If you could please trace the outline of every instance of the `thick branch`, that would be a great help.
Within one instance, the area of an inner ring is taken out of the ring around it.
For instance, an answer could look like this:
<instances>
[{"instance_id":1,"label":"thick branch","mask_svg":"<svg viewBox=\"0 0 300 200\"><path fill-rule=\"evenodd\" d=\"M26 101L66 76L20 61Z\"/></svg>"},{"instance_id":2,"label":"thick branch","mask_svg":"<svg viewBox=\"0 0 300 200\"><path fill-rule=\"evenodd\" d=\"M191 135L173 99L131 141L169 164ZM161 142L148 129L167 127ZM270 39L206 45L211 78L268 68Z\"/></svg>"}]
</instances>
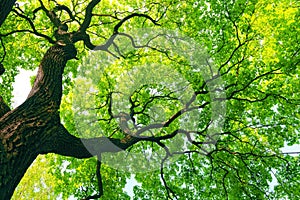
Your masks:
<instances>
[{"instance_id":1,"label":"thick branch","mask_svg":"<svg viewBox=\"0 0 300 200\"><path fill-rule=\"evenodd\" d=\"M1 26L12 9L13 5L15 4L16 0L2 0L4 1L0 1L0 26L1 28Z\"/></svg>"},{"instance_id":2,"label":"thick branch","mask_svg":"<svg viewBox=\"0 0 300 200\"><path fill-rule=\"evenodd\" d=\"M92 0L88 5L86 9L84 21L81 26L79 32L86 32L87 29L90 24L92 16L93 16L92 12L94 8L101 0Z\"/></svg>"},{"instance_id":3,"label":"thick branch","mask_svg":"<svg viewBox=\"0 0 300 200\"><path fill-rule=\"evenodd\" d=\"M86 148L80 139L72 135L61 125L60 125L54 129L50 135L49 139L45 145L44 146L40 153L44 154L49 153L56 153L60 155L69 156L77 158L88 158L93 156Z\"/></svg>"},{"instance_id":4,"label":"thick branch","mask_svg":"<svg viewBox=\"0 0 300 200\"><path fill-rule=\"evenodd\" d=\"M41 8L46 14L53 24L57 27L60 25L61 25L61 21L60 20L55 13L56 12L50 11L44 6L44 5L42 1L43 0L39 0L40 4L41 4Z\"/></svg>"},{"instance_id":5,"label":"thick branch","mask_svg":"<svg viewBox=\"0 0 300 200\"><path fill-rule=\"evenodd\" d=\"M131 138L127 140L103 137L93 138L87 139L79 138L70 134L64 127L65 126L61 125L54 129L50 135L49 140L40 153L54 153L65 156L69 156L77 158L89 158L96 155L99 156L105 152L117 152L125 150L140 140L137 138Z\"/></svg>"},{"instance_id":6,"label":"thick branch","mask_svg":"<svg viewBox=\"0 0 300 200\"><path fill-rule=\"evenodd\" d=\"M45 55L41 62L36 79L35 80L33 87L28 97L29 98L35 96L36 103L46 104L48 102L52 102L51 105L55 105L57 110L59 107L62 94L62 75L65 67L68 60L75 58L77 52L74 45L67 45L65 46L55 45L48 50Z\"/></svg>"}]
</instances>

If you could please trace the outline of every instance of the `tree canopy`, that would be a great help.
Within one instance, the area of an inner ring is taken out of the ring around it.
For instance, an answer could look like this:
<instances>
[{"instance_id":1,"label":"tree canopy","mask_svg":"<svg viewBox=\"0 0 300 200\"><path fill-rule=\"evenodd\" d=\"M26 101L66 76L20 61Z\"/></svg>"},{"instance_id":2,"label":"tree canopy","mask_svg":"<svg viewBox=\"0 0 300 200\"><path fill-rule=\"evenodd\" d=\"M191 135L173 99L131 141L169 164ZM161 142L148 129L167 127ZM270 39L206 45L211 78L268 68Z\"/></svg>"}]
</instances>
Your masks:
<instances>
[{"instance_id":1,"label":"tree canopy","mask_svg":"<svg viewBox=\"0 0 300 200\"><path fill-rule=\"evenodd\" d=\"M0 139L0 199L38 199L257 199L300 199L300 171L299 150L284 152L281 148L300 144L300 89L299 84L300 64L300 2L287 0L240 0L224 1L168 0L160 1L144 0L94 0L84 1L76 0L52 1L37 0L32 2L10 1L0 14L0 38L1 42L0 59ZM32 88L25 102L16 108L11 108L13 97L13 84L20 69L37 70L37 75L32 78Z\"/></svg>"}]
</instances>

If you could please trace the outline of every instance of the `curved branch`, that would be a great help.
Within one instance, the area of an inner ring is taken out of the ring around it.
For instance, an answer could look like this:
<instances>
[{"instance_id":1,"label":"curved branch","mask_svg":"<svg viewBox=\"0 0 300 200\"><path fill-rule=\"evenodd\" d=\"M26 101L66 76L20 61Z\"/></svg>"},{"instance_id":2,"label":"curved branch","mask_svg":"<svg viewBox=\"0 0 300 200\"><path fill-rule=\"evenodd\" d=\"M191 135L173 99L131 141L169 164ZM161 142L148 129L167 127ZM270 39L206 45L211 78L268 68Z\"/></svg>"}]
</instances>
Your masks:
<instances>
[{"instance_id":1,"label":"curved branch","mask_svg":"<svg viewBox=\"0 0 300 200\"><path fill-rule=\"evenodd\" d=\"M113 34L110 37L105 44L96 46L97 45L92 44L92 43L88 34L86 34L86 31L91 21L91 17L93 16L92 11L92 10L100 1L96 0L98 1L93 1L89 4L87 9L86 14L85 20L81 26L78 32L74 33L73 37L73 41L76 42L82 40L84 41L84 43L89 49L94 50L99 50L108 51L108 48L113 44L114 40L119 34L118 30L126 21L134 17L143 17L152 21L155 25L159 25L156 20L145 14L135 13L129 15L122 19L114 28ZM143 46L139 47L140 48Z\"/></svg>"},{"instance_id":2,"label":"curved branch","mask_svg":"<svg viewBox=\"0 0 300 200\"><path fill-rule=\"evenodd\" d=\"M134 17L143 17L150 20L152 22L156 25L161 25L159 24L158 24L156 20L155 20L149 16L145 14L138 13L135 13L131 14L122 19L114 28L114 34L117 34L118 33L118 29L128 20Z\"/></svg>"},{"instance_id":3,"label":"curved branch","mask_svg":"<svg viewBox=\"0 0 300 200\"><path fill-rule=\"evenodd\" d=\"M86 32L87 29L90 24L92 16L93 16L92 12L95 6L99 3L100 3L101 0L92 0L88 5L86 9L85 18L84 16L84 21L80 27L79 30L79 32L83 33Z\"/></svg>"},{"instance_id":4,"label":"curved branch","mask_svg":"<svg viewBox=\"0 0 300 200\"><path fill-rule=\"evenodd\" d=\"M72 19L74 21L75 21L75 17L73 16L72 12L67 6L58 4L54 9L54 11L66 11L68 14L71 20Z\"/></svg>"}]
</instances>

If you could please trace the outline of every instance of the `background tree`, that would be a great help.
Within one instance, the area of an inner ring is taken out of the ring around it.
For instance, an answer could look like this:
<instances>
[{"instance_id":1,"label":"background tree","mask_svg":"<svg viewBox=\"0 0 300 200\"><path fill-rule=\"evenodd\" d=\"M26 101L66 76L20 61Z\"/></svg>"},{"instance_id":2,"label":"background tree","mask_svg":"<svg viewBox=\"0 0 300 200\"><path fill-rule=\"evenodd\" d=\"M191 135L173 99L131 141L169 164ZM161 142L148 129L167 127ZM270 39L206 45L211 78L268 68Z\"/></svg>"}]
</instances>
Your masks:
<instances>
[{"instance_id":1,"label":"background tree","mask_svg":"<svg viewBox=\"0 0 300 200\"><path fill-rule=\"evenodd\" d=\"M281 148L287 145L299 144L299 8L298 3L289 1L241 0L225 2L215 1L122 1L93 0L89 2L81 1L36 1L16 4L3 24L0 31L3 58L1 62L7 71L1 75L0 124L1 150L0 159L0 199L9 199L29 166L41 154L55 153L46 156L49 170L49 180L54 179L57 184L45 184L50 191L47 195L79 198L130 199L124 190L126 182L135 171L129 169L125 172L101 163L108 153L113 153L117 162L134 169L130 164L136 161L133 156L124 161L119 155L121 150L128 152L143 152L147 158L150 151L158 154L156 162L160 167L155 171L141 170L134 174L138 184L134 188L134 199L237 199L262 199L299 198L299 155L281 152ZM145 84L133 91L126 87L130 82L118 82L120 76L138 66L149 66L149 72L145 71L145 78L153 72L150 63L158 63L178 72L187 82L186 87L191 88L181 98L163 84ZM14 79L20 68L33 70L40 65L31 90L26 101L15 109L10 109ZM179 54L175 47L183 48L184 35L205 47L210 59L204 59L207 71L201 71L184 56ZM94 103L81 104L85 96L84 89L89 88L85 81L89 74L99 74L99 80L91 97ZM181 33L175 38L163 33L155 35L150 33L140 42L137 30L151 30L159 27L176 30ZM110 64L98 62L104 66L95 67L91 56L84 58L90 49L102 52L101 56L109 56L116 59ZM112 104L119 94L130 94L122 106L128 110L113 110ZM218 121L211 117L216 105L226 106L226 114ZM43 195L39 191L44 190L41 182L31 195ZM173 148L175 142L186 143L185 148ZM219 82L223 84L211 89L210 83ZM21 184L14 195L27 188ZM273 187L270 183L273 179L278 183ZM216 144L207 149L204 144ZM1 12L1 21L7 16ZM212 95L224 93L225 97ZM95 117L92 125L90 115ZM84 116L89 124L83 123ZM199 116L193 117L194 110ZM221 129L215 127L221 124ZM213 136L218 136L217 142Z\"/></svg>"}]
</instances>

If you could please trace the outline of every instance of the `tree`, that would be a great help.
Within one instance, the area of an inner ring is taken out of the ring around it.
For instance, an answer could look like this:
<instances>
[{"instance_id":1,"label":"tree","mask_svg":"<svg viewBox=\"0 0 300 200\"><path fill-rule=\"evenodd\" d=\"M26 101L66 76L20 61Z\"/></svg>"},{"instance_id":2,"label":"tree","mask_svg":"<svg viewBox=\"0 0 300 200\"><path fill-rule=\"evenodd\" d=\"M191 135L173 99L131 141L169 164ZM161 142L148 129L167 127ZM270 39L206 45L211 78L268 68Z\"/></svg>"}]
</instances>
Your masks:
<instances>
[{"instance_id":1,"label":"tree","mask_svg":"<svg viewBox=\"0 0 300 200\"><path fill-rule=\"evenodd\" d=\"M134 187L135 199L262 199L299 198L299 154L282 153L281 148L287 145L299 144L299 54L300 46L298 38L299 24L299 3L289 1L243 0L225 2L215 1L126 1L122 2L101 0L82 1L45 1L39 0L29 4L20 2L14 6L5 20L9 7L2 12L0 24L4 21L0 32L3 58L1 62L0 135L1 139L0 170L0 199L9 199L28 168L38 155L53 153L64 157L49 156L54 177L67 187L54 187L55 193L66 198L72 195L78 198L130 199L123 190L127 178L138 169L135 178L140 184ZM12 86L19 67L34 70L40 61L34 83L26 101L15 109L10 109ZM150 160L151 172L142 164ZM101 53L87 56L89 50L95 50ZM269 185L272 180L278 181L275 186ZM66 165L72 169L61 170ZM120 168L130 171L121 173ZM207 52L199 49L200 44ZM109 162L115 164L111 169ZM99 77L95 82L93 76Z\"/></svg>"}]
</instances>

